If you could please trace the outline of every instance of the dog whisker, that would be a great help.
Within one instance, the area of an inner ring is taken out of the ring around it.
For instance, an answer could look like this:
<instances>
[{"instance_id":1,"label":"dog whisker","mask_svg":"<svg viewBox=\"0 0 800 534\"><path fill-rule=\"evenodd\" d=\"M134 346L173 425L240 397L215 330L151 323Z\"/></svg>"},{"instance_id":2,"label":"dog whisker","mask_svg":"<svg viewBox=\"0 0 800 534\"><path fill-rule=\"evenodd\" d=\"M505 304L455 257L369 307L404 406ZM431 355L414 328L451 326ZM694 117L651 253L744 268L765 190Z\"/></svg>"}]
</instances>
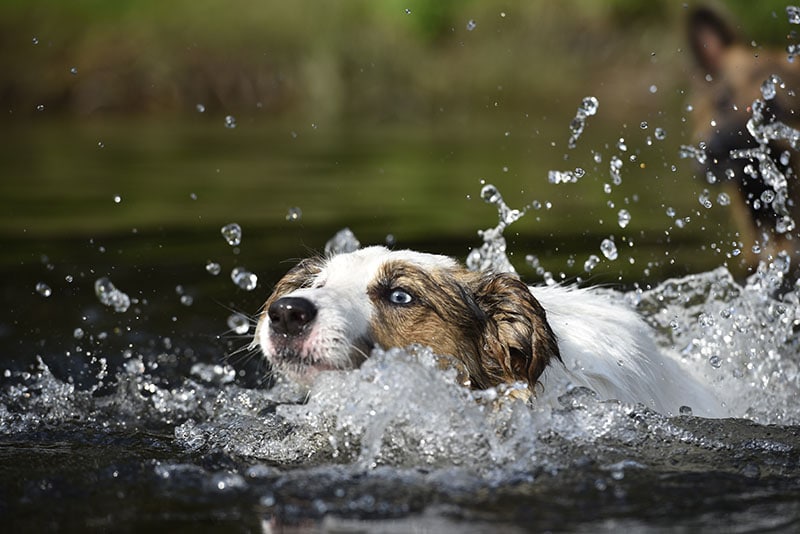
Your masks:
<instances>
[{"instance_id":1,"label":"dog whisker","mask_svg":"<svg viewBox=\"0 0 800 534\"><path fill-rule=\"evenodd\" d=\"M453 358L458 372L458 382L480 389L526 383L536 402L547 402L559 407L556 396L567 384L588 387L604 398L643 403L661 412L678 413L680 406L691 406L696 414L724 415L724 409L711 393L675 358L665 355L656 347L650 329L638 315L608 294L610 290L588 290L559 286L528 287L514 274L474 273L447 257L410 251L391 251L383 247L370 247L350 253L303 260L278 282L259 316L252 348L260 348L274 373L283 375L307 389L319 373L334 370L351 370L368 360L372 348L406 347L415 344L431 347L436 354Z\"/></svg>"}]
</instances>

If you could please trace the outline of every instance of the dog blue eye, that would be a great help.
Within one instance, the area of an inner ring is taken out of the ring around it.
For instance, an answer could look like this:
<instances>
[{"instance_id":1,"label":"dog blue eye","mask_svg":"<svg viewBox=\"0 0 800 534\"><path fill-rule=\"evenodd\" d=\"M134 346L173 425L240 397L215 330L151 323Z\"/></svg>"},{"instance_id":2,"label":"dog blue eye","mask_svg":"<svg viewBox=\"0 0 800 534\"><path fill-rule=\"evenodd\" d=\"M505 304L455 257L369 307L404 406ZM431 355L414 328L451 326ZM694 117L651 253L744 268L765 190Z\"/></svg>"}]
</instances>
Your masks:
<instances>
[{"instance_id":1,"label":"dog blue eye","mask_svg":"<svg viewBox=\"0 0 800 534\"><path fill-rule=\"evenodd\" d=\"M413 298L409 293L402 289L395 289L391 291L388 297L389 303L401 305L408 304L412 302Z\"/></svg>"}]
</instances>

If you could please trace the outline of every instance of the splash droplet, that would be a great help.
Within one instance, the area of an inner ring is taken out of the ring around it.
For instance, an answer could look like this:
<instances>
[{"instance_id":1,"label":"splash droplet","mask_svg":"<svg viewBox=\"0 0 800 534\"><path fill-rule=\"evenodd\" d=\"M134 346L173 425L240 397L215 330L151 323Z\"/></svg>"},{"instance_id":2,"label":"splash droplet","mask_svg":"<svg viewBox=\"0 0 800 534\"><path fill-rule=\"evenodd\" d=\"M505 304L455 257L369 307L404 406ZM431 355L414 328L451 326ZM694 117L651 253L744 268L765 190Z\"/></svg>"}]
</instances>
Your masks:
<instances>
[{"instance_id":1,"label":"splash droplet","mask_svg":"<svg viewBox=\"0 0 800 534\"><path fill-rule=\"evenodd\" d=\"M249 320L246 316L240 313L234 313L227 318L227 324L230 329L235 333L241 335L247 334L250 328Z\"/></svg>"},{"instance_id":2,"label":"splash droplet","mask_svg":"<svg viewBox=\"0 0 800 534\"><path fill-rule=\"evenodd\" d=\"M631 220L631 216L627 209L620 209L618 213L618 223L621 228L627 227Z\"/></svg>"},{"instance_id":3,"label":"splash droplet","mask_svg":"<svg viewBox=\"0 0 800 534\"><path fill-rule=\"evenodd\" d=\"M235 267L231 273L231 278L234 283L241 288L247 291L251 291L256 288L258 281L257 275L241 267Z\"/></svg>"},{"instance_id":4,"label":"splash droplet","mask_svg":"<svg viewBox=\"0 0 800 534\"><path fill-rule=\"evenodd\" d=\"M221 228L221 233L228 244L232 246L237 246L241 244L242 234L242 230L240 226L236 223L231 223L226 225Z\"/></svg>"},{"instance_id":5,"label":"splash droplet","mask_svg":"<svg viewBox=\"0 0 800 534\"><path fill-rule=\"evenodd\" d=\"M335 234L331 239L327 241L324 248L326 256L351 252L359 249L361 245L359 241L354 234L349 228L344 228Z\"/></svg>"},{"instance_id":6,"label":"splash droplet","mask_svg":"<svg viewBox=\"0 0 800 534\"><path fill-rule=\"evenodd\" d=\"M800 8L790 5L786 7L786 13L788 18L788 22L792 24L800 24Z\"/></svg>"},{"instance_id":7,"label":"splash droplet","mask_svg":"<svg viewBox=\"0 0 800 534\"><path fill-rule=\"evenodd\" d=\"M225 127L229 129L235 129L237 125L235 117L231 115L227 115L224 120Z\"/></svg>"},{"instance_id":8,"label":"splash droplet","mask_svg":"<svg viewBox=\"0 0 800 534\"><path fill-rule=\"evenodd\" d=\"M600 249L603 254L607 259L612 260L616 260L618 256L618 252L615 244L613 240L606 238L601 243Z\"/></svg>"},{"instance_id":9,"label":"splash droplet","mask_svg":"<svg viewBox=\"0 0 800 534\"><path fill-rule=\"evenodd\" d=\"M46 283L40 282L36 284L36 292L40 295L44 297L48 297L52 295L52 290Z\"/></svg>"},{"instance_id":10,"label":"splash droplet","mask_svg":"<svg viewBox=\"0 0 800 534\"><path fill-rule=\"evenodd\" d=\"M106 306L114 308L115 312L124 313L129 307L131 302L129 296L116 288L110 280L105 276L95 281L95 293L102 304Z\"/></svg>"},{"instance_id":11,"label":"splash droplet","mask_svg":"<svg viewBox=\"0 0 800 534\"><path fill-rule=\"evenodd\" d=\"M291 207L288 211L286 216L286 220L292 222L300 220L302 217L302 212L301 208L297 207Z\"/></svg>"},{"instance_id":12,"label":"splash droplet","mask_svg":"<svg viewBox=\"0 0 800 534\"><path fill-rule=\"evenodd\" d=\"M209 260L206 264L205 268L207 272L214 276L215 276L219 275L221 271L221 267L220 264Z\"/></svg>"},{"instance_id":13,"label":"splash droplet","mask_svg":"<svg viewBox=\"0 0 800 534\"><path fill-rule=\"evenodd\" d=\"M591 254L588 258L584 263L584 271L588 273L594 270L594 268L600 263L600 259L596 254Z\"/></svg>"}]
</instances>

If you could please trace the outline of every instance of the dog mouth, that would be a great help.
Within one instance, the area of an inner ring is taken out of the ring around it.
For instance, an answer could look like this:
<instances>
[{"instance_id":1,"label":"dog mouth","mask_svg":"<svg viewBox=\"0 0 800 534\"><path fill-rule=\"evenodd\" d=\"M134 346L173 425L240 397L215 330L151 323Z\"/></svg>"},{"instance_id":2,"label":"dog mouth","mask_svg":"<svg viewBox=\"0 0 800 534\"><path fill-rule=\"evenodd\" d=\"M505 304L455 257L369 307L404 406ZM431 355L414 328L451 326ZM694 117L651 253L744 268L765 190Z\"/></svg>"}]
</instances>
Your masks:
<instances>
[{"instance_id":1,"label":"dog mouth","mask_svg":"<svg viewBox=\"0 0 800 534\"><path fill-rule=\"evenodd\" d=\"M368 356L374 344L367 339L361 339L354 343L349 343L339 339L330 340L326 343L315 344L325 348L317 350L308 347L307 340L273 333L270 337L270 348L264 351L267 359L275 370L302 385L309 386L320 372L329 371L354 369L360 366Z\"/></svg>"}]
</instances>

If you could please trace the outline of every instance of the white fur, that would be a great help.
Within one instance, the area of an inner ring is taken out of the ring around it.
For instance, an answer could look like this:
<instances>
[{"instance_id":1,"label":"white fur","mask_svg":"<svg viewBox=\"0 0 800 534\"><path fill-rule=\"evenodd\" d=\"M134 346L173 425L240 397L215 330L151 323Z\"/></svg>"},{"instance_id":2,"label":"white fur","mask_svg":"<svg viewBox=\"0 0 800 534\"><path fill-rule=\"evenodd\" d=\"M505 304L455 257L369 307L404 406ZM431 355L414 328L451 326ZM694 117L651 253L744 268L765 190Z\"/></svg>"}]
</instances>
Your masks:
<instances>
[{"instance_id":1,"label":"white fur","mask_svg":"<svg viewBox=\"0 0 800 534\"><path fill-rule=\"evenodd\" d=\"M721 417L727 415L722 405L706 387L684 366L658 349L653 339L653 332L640 316L609 295L597 290L572 288L557 286L530 287L534 296L546 310L547 320L557 337L563 364L551 364L540 379L544 388L544 398L553 405L567 384L584 386L593 390L603 399L614 399L630 403L640 402L662 413L677 414L682 406L691 407L694 414L709 417Z\"/></svg>"},{"instance_id":2,"label":"white fur","mask_svg":"<svg viewBox=\"0 0 800 534\"><path fill-rule=\"evenodd\" d=\"M603 399L614 399L631 403L640 402L662 413L678 413L681 406L690 406L696 415L718 417L726 415L723 408L710 392L677 361L664 354L656 347L651 330L637 314L602 291L552 286L530 287L532 293L545 309L548 321L557 338L563 364L553 361L540 379L544 388L537 401L557 405L557 396L564 392L567 385L585 386L593 390ZM367 289L382 264L389 260L404 260L421 266L452 268L458 264L449 257L409 251L390 251L382 247L368 247L349 254L336 255L329 259L318 276L305 287L284 296L305 297L318 307L317 318L303 343L303 352L313 356L312 365L302 373L273 359L275 351L265 314L259 323L255 340L274 366L297 381L308 383L318 370L334 368L346 369L357 365L351 350L354 343L368 332L373 313Z\"/></svg>"}]
</instances>

